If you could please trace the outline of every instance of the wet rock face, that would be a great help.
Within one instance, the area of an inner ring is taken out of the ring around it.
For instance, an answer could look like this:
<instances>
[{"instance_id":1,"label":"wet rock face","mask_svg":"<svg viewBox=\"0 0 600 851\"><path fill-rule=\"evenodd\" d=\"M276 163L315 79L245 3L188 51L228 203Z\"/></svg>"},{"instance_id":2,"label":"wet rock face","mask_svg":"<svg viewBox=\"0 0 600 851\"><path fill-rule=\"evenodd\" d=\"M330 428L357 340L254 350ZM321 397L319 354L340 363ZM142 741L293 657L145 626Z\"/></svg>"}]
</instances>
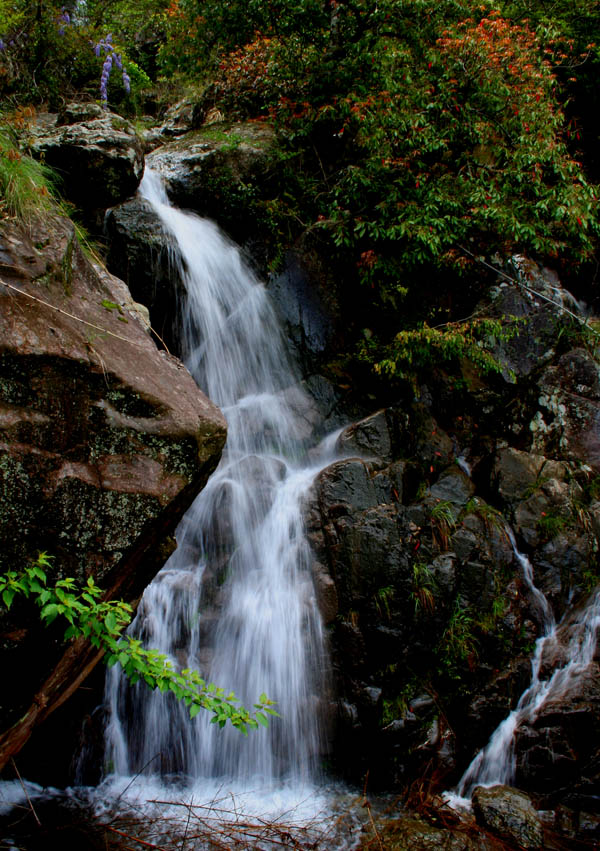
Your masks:
<instances>
[{"instance_id":1,"label":"wet rock face","mask_svg":"<svg viewBox=\"0 0 600 851\"><path fill-rule=\"evenodd\" d=\"M134 298L148 307L152 325L171 351L176 351L175 329L178 313L178 304L182 295L182 287L172 255L172 245L156 214L139 196L110 209L105 220L105 230L109 241L106 263L111 272L125 282Z\"/></svg>"},{"instance_id":2,"label":"wet rock face","mask_svg":"<svg viewBox=\"0 0 600 851\"><path fill-rule=\"evenodd\" d=\"M489 788L477 787L473 793L473 809L479 824L490 830L504 840L516 842L518 846L527 849L539 849L543 847L543 833L541 821L528 796L524 793L511 787L498 785Z\"/></svg>"},{"instance_id":3,"label":"wet rock face","mask_svg":"<svg viewBox=\"0 0 600 851\"><path fill-rule=\"evenodd\" d=\"M517 641L523 618L522 603L518 596L497 608L500 590L513 579L516 568L510 543L483 500L474 498L475 484L457 464L446 466L454 453L452 440L427 411L418 407L382 410L345 429L338 441L340 451L364 454L338 461L318 474L307 511L307 527L319 563L314 572L318 589L328 572L335 587L323 608L332 627L334 665L339 674L339 737L345 748L353 741L352 766L342 766L351 774L368 765L374 784L383 776L397 776L444 750L444 771L452 770L454 746L446 726L435 719L435 704L427 694L447 677L467 680L489 675L479 666L479 644L484 635L491 651L506 656L506 649ZM464 726L464 718L452 718L454 729ZM467 611L463 620L457 613L459 604ZM365 700L371 693L379 695L376 702ZM337 606L337 617L332 617L332 600ZM499 721L508 701L504 695ZM391 459L411 455L412 461Z\"/></svg>"},{"instance_id":4,"label":"wet rock face","mask_svg":"<svg viewBox=\"0 0 600 851\"><path fill-rule=\"evenodd\" d=\"M71 576L82 582L89 576L116 597L133 600L158 570L172 546L170 536L177 522L218 462L225 437L225 422L219 411L203 396L181 363L156 349L140 319L140 313L122 281L92 267L81 252L70 225L58 220L37 228L35 240L5 223L0 233L3 285L0 290L0 569L17 569L42 549L55 557L56 578ZM4 729L20 716L37 690L45 691L43 715L89 664L85 649L67 663L61 657L60 631L46 635L38 624L37 613L23 604L0 622L1 661L13 682L9 702L0 706L0 725ZM59 680L51 680L56 665L63 666Z\"/></svg>"},{"instance_id":5,"label":"wet rock face","mask_svg":"<svg viewBox=\"0 0 600 851\"><path fill-rule=\"evenodd\" d=\"M449 789L531 683L531 655L543 628L540 606L525 580L524 563L514 552L508 530L513 530L518 550L530 559L535 584L551 603L556 619L574 617L598 582L599 478L594 467L594 446L599 430L589 411L597 410L598 366L587 350L559 348L556 329L567 321L556 306L570 300L545 271L533 284L554 299L553 306L502 286L501 297L510 300L514 314L525 316L536 333L521 333L518 345L501 344L496 355L507 364L504 379L467 381L460 398L444 389L444 377L431 376L417 403L411 399L374 412L343 430L336 448L346 456L320 473L307 509L307 525L315 553L317 584L328 588L327 611L339 697L337 766L354 778L369 769L370 784L410 781L433 763ZM598 784L597 671L593 664L584 676L577 676L564 706L548 703L516 734L517 782L551 807L567 799L576 811L591 811L594 784ZM544 420L548 430L536 429L536 411L545 411L546 385L559 393L554 415ZM566 663L568 635L556 643L556 658L543 660L545 679ZM368 706L369 689L380 698ZM343 758L352 742L352 760Z\"/></svg>"},{"instance_id":6,"label":"wet rock face","mask_svg":"<svg viewBox=\"0 0 600 851\"><path fill-rule=\"evenodd\" d=\"M33 153L57 171L64 182L64 190L70 200L85 210L104 209L119 203L134 194L141 179L144 168L143 144L131 123L120 116L105 111L93 103L83 106L69 105L54 126L47 127L36 138L32 147Z\"/></svg>"},{"instance_id":7,"label":"wet rock face","mask_svg":"<svg viewBox=\"0 0 600 851\"><path fill-rule=\"evenodd\" d=\"M547 702L533 720L519 728L516 739L518 766L517 783L528 789L546 807L554 807L559 800L578 811L598 811L597 792L600 781L599 741L600 737L600 671L597 663L593 663L570 691L559 699Z\"/></svg>"}]
</instances>

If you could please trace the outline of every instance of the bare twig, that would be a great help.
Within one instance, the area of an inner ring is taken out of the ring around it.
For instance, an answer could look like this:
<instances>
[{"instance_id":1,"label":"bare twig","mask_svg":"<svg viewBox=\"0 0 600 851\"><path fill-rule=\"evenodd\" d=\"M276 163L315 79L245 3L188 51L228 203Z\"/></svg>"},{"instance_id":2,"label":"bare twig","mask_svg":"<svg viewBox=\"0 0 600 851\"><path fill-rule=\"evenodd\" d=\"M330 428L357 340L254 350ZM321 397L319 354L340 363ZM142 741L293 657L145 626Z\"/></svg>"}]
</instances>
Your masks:
<instances>
[{"instance_id":1,"label":"bare twig","mask_svg":"<svg viewBox=\"0 0 600 851\"><path fill-rule=\"evenodd\" d=\"M144 846L150 848L154 849L158 849L158 851L169 851L162 846L159 846L154 844L130 835L111 826L107 826L107 830L108 830L124 838L131 840Z\"/></svg>"},{"instance_id":2,"label":"bare twig","mask_svg":"<svg viewBox=\"0 0 600 851\"><path fill-rule=\"evenodd\" d=\"M529 292L544 301L552 305L578 322L586 327L588 331L598 337L600 337L600 333L596 331L589 325L587 321L573 312L563 305L560 304L521 281L509 275L502 270L486 261L482 258L476 255L464 246L460 245L458 247L477 262L489 269L499 274L511 283Z\"/></svg>"},{"instance_id":3,"label":"bare twig","mask_svg":"<svg viewBox=\"0 0 600 851\"><path fill-rule=\"evenodd\" d=\"M125 788L121 792L116 799L116 803L117 803L142 773L148 765L161 755L161 752L159 752L150 758L134 776Z\"/></svg>"},{"instance_id":4,"label":"bare twig","mask_svg":"<svg viewBox=\"0 0 600 851\"><path fill-rule=\"evenodd\" d=\"M363 791L363 797L362 804L367 810L372 828L377 839L381 851L384 851L383 843L373 818L371 805L367 795L367 788L369 776L369 771L367 771Z\"/></svg>"},{"instance_id":5,"label":"bare twig","mask_svg":"<svg viewBox=\"0 0 600 851\"><path fill-rule=\"evenodd\" d=\"M189 827L193 804L193 796L190 800L190 804L188 809L188 813L185 830L181 845L181 851L182 851L185 845Z\"/></svg>"},{"instance_id":6,"label":"bare twig","mask_svg":"<svg viewBox=\"0 0 600 851\"><path fill-rule=\"evenodd\" d=\"M38 816L24 784L13 757L11 757L11 761L28 803L31 810L38 825L41 826L41 822Z\"/></svg>"}]
</instances>

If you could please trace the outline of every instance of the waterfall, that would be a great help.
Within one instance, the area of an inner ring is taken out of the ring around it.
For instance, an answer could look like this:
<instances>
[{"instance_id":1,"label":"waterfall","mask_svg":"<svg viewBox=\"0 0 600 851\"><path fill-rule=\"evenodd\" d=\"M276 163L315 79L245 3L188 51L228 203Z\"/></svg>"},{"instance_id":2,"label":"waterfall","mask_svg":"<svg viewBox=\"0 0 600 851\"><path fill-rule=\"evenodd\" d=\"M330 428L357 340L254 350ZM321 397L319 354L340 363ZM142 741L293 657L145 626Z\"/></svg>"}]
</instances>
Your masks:
<instances>
[{"instance_id":1,"label":"waterfall","mask_svg":"<svg viewBox=\"0 0 600 851\"><path fill-rule=\"evenodd\" d=\"M152 205L175 246L174 254L186 292L182 313L183 359L201 388L222 410L228 422L227 446L217 469L176 530L179 546L144 594L130 632L169 656L176 665L198 669L204 678L232 691L249 708L263 691L276 702L281 718L272 718L268 730L251 731L247 738L233 728L221 730L203 713L191 722L185 707L171 695L152 692L142 685L130 686L116 665L108 674L106 692L109 719L107 727L107 762L114 775L146 774L229 779L244 783L310 779L316 772L321 741L319 705L325 692L326 656L322 627L310 573L310 554L302 523L301 502L318 470L332 459L311 452L310 464L297 419L286 400L286 389L294 387L294 405L298 397L298 380L284 347L281 331L265 290L243 262L239 250L210 222L171 207L159 177L147 169L140 194Z\"/></svg>"},{"instance_id":2,"label":"waterfall","mask_svg":"<svg viewBox=\"0 0 600 851\"><path fill-rule=\"evenodd\" d=\"M558 645L558 629L550 603L542 592L534 585L532 567L527 557L518 551L512 530L506 530L523 573L523 579L530 593L533 606L539 615L541 634L537 640L531 662L531 677L529 685L521 695L515 707L496 729L487 744L475 757L465 771L456 788L448 797L450 803L461 804L468 803L475 787L480 785L488 787L498 784L513 784L516 772L515 738L517 730L522 723L532 722L545 704L566 697L593 660L597 641L596 633L600 625L600 591L595 591L578 619L571 625L570 636L566 649L566 662L546 677L542 677L542 666L547 652Z\"/></svg>"}]
</instances>

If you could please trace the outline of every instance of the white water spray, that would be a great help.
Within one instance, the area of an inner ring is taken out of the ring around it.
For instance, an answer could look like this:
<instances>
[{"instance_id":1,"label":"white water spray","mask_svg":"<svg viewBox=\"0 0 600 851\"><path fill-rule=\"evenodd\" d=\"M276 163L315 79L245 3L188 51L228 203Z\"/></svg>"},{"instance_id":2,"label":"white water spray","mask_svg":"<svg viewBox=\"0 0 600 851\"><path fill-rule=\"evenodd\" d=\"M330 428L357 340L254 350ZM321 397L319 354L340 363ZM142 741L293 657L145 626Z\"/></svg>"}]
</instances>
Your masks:
<instances>
[{"instance_id":1,"label":"white water spray","mask_svg":"<svg viewBox=\"0 0 600 851\"><path fill-rule=\"evenodd\" d=\"M318 470L333 459L307 460L295 420L282 392L298 382L284 349L280 330L264 289L245 266L237 248L224 238L213 223L170 207L159 178L147 170L141 190L177 246L176 255L186 290L182 334L185 363L208 396L223 410L228 422L228 443L220 465L185 516L177 532L178 548L145 593L131 630L147 644L169 655L175 664L199 669L205 678L233 691L249 707L263 691L276 702L282 719L273 719L268 730L258 730L245 737L233 729L220 730L200 715L191 723L183 706L169 695L149 692L142 684L131 688L117 669L112 669L106 686L110 718L107 733L108 758L115 776L127 776L136 773L185 775L191 779L222 778L246 787L314 777L320 746L319 702L324 692L326 660L321 624L310 572L310 554L302 523L301 502Z\"/></svg>"},{"instance_id":2,"label":"white water spray","mask_svg":"<svg viewBox=\"0 0 600 851\"><path fill-rule=\"evenodd\" d=\"M534 584L532 567L527 557L518 551L512 530L506 529L516 557L522 568L524 581L530 592L533 605L540 618L541 634L537 640L531 663L531 680L515 707L496 729L485 747L477 754L464 773L458 784L454 793L449 793L448 800L453 805L468 805L474 788L478 786L489 787L498 784L513 784L516 773L516 732L521 724L532 722L544 705L551 701L558 701L568 695L593 660L597 641L597 631L600 626L600 591L595 591L579 618L571 625L565 664L555 669L546 679L542 678L542 664L547 652L558 644L557 633L558 629L550 603L542 592Z\"/></svg>"}]
</instances>

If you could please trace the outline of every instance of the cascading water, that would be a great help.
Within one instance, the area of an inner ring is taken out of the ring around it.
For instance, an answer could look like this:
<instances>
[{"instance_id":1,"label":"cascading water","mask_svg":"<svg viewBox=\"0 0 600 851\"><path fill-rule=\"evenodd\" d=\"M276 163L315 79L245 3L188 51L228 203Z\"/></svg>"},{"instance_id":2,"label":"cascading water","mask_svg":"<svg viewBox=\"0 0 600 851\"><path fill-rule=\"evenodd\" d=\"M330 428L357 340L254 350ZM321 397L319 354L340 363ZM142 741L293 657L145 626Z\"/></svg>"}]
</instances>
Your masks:
<instances>
[{"instance_id":1,"label":"cascading water","mask_svg":"<svg viewBox=\"0 0 600 851\"><path fill-rule=\"evenodd\" d=\"M533 721L542 707L550 701L557 701L566 696L589 666L594 657L597 640L597 631L600 627L600 590L594 593L580 617L572 626L564 665L555 669L546 679L542 678L542 665L548 651L558 643L557 626L551 606L546 597L534 584L532 567L527 557L518 551L512 530L506 529L516 557L521 566L525 583L529 590L534 608L539 613L541 634L537 640L531 663L532 672L530 684L522 694L516 706L495 730L486 746L476 756L465 771L454 792L449 794L448 799L451 804L464 805L469 803L473 790L477 786L492 786L498 784L510 784L514 782L516 771L515 739L517 730L522 723Z\"/></svg>"},{"instance_id":2,"label":"cascading water","mask_svg":"<svg viewBox=\"0 0 600 851\"><path fill-rule=\"evenodd\" d=\"M116 668L107 677L108 728L107 745L110 770L117 775L174 773L192 778L222 778L264 785L281 778L308 779L314 773L320 745L319 696L323 696L326 659L321 623L309 570L309 552L301 517L301 501L316 473L327 461L308 467L298 425L284 391L298 382L283 346L281 333L264 289L244 265L237 248L227 241L212 223L170 207L159 177L147 170L140 190L152 206L176 245L176 257L186 289L182 334L185 363L208 396L222 409L228 422L228 441L221 463L182 521L177 533L178 548L144 594L131 630L146 643L169 655L177 665L197 668L205 678L233 691L249 707L262 691L275 701L282 718L246 737L231 728L221 730L200 715L191 723L184 707L170 696L151 692L142 685L130 687Z\"/></svg>"}]
</instances>

